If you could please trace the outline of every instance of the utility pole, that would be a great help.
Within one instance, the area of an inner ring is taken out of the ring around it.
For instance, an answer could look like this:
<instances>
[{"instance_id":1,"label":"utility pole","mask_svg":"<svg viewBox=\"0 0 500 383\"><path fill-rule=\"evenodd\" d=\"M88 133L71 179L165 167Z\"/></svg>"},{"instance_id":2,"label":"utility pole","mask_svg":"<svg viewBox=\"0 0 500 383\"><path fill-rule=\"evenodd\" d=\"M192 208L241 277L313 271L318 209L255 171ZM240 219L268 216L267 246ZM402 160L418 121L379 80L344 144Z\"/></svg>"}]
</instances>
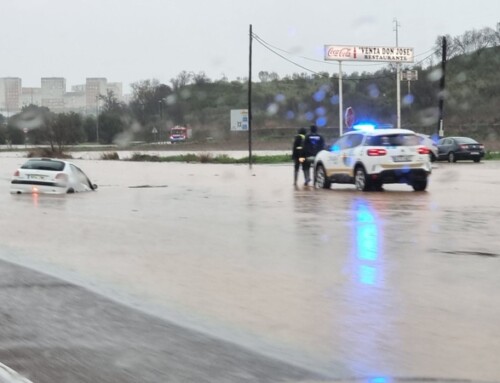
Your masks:
<instances>
[{"instance_id":1,"label":"utility pole","mask_svg":"<svg viewBox=\"0 0 500 383\"><path fill-rule=\"evenodd\" d=\"M248 134L249 156L249 168L252 169L252 107L251 97L252 95L252 47L253 37L252 26L250 23L249 30L249 67L248 90Z\"/></svg>"},{"instance_id":2,"label":"utility pole","mask_svg":"<svg viewBox=\"0 0 500 383\"><path fill-rule=\"evenodd\" d=\"M440 82L439 99L439 110L438 131L438 135L440 138L444 136L444 128L443 124L444 108L445 86L445 74L447 55L447 41L445 36L442 37L442 53L441 72L442 70Z\"/></svg>"},{"instance_id":3,"label":"utility pole","mask_svg":"<svg viewBox=\"0 0 500 383\"><path fill-rule=\"evenodd\" d=\"M161 99L158 101L159 105L159 118L160 120L158 126L159 124L158 131L158 142L161 143L162 141L162 132L161 134L162 129L163 111L163 106L162 99Z\"/></svg>"},{"instance_id":4,"label":"utility pole","mask_svg":"<svg viewBox=\"0 0 500 383\"><path fill-rule=\"evenodd\" d=\"M98 145L99 143L99 95L96 95L96 141Z\"/></svg>"},{"instance_id":5,"label":"utility pole","mask_svg":"<svg viewBox=\"0 0 500 383\"><path fill-rule=\"evenodd\" d=\"M401 98L400 79L400 75L401 67L399 62L396 64L397 68L397 82L396 80L397 86L397 129L401 128ZM398 31L400 26L401 26L396 18L393 19L394 27L393 29L396 33L396 47L397 49L399 45L398 36Z\"/></svg>"}]
</instances>

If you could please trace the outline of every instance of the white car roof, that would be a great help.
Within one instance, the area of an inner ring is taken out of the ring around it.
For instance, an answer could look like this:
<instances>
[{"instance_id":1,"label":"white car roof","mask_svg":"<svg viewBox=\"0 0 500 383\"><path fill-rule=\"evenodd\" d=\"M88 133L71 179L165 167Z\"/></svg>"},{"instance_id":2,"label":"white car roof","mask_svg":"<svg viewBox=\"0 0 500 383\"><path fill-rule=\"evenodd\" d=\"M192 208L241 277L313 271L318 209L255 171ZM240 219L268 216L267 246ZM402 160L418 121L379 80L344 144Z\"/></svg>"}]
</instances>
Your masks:
<instances>
[{"instance_id":1,"label":"white car roof","mask_svg":"<svg viewBox=\"0 0 500 383\"><path fill-rule=\"evenodd\" d=\"M350 134L361 133L365 135L374 136L393 134L415 134L415 132L411 130L407 129L389 128L386 128L382 129L376 129L369 131L352 131L345 134Z\"/></svg>"}]
</instances>

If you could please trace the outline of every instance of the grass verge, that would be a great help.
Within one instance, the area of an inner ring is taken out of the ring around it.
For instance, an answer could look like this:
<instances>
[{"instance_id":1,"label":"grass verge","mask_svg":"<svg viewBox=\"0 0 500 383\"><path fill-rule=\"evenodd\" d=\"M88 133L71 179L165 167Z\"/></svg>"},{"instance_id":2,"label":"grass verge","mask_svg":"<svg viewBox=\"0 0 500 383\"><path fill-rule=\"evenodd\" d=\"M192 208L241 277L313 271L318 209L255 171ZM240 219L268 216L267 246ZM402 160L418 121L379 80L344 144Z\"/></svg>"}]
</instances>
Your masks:
<instances>
[{"instance_id":1,"label":"grass verge","mask_svg":"<svg viewBox=\"0 0 500 383\"><path fill-rule=\"evenodd\" d=\"M209 153L196 154L192 153L168 156L161 156L137 153L134 153L128 161L162 162L178 162L201 163L226 164L246 164L250 161L248 157L240 158L234 158L227 155L220 155L214 156ZM252 164L275 164L286 163L291 161L290 155L282 154L278 154L280 155L252 156Z\"/></svg>"}]
</instances>

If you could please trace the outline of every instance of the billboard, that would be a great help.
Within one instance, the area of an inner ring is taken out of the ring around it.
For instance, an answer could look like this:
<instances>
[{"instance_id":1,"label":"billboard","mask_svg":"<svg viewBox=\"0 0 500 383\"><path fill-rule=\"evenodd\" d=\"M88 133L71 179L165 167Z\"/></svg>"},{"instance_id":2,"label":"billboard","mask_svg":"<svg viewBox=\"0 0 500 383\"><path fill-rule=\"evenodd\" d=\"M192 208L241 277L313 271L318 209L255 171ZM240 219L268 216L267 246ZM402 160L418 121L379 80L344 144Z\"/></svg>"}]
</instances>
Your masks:
<instances>
[{"instance_id":1,"label":"billboard","mask_svg":"<svg viewBox=\"0 0 500 383\"><path fill-rule=\"evenodd\" d=\"M414 60L414 55L413 48L395 47L367 46L354 46L332 45L324 45L324 59L328 61L368 61L389 62L412 63Z\"/></svg>"},{"instance_id":2,"label":"billboard","mask_svg":"<svg viewBox=\"0 0 500 383\"><path fill-rule=\"evenodd\" d=\"M249 121L248 114L248 110L246 109L240 109L236 110L231 110L230 115L230 130L233 131L248 131Z\"/></svg>"}]
</instances>

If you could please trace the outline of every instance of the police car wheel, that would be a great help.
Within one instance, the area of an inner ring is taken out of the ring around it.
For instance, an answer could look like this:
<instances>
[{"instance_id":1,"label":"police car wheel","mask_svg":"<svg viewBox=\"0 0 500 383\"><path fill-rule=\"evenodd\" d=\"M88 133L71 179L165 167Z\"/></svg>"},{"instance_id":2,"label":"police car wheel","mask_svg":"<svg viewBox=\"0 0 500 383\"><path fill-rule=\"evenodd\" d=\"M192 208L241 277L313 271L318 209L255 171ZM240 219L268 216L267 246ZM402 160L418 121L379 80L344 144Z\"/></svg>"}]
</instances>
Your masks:
<instances>
[{"instance_id":1,"label":"police car wheel","mask_svg":"<svg viewBox=\"0 0 500 383\"><path fill-rule=\"evenodd\" d=\"M362 191L368 191L370 188L370 183L368 178L366 172L362 166L358 166L355 170L355 185L357 190Z\"/></svg>"},{"instance_id":2,"label":"police car wheel","mask_svg":"<svg viewBox=\"0 0 500 383\"><path fill-rule=\"evenodd\" d=\"M314 184L316 188L320 188L329 189L331 184L326 175L325 167L321 164L319 164L316 169L315 174Z\"/></svg>"}]
</instances>

